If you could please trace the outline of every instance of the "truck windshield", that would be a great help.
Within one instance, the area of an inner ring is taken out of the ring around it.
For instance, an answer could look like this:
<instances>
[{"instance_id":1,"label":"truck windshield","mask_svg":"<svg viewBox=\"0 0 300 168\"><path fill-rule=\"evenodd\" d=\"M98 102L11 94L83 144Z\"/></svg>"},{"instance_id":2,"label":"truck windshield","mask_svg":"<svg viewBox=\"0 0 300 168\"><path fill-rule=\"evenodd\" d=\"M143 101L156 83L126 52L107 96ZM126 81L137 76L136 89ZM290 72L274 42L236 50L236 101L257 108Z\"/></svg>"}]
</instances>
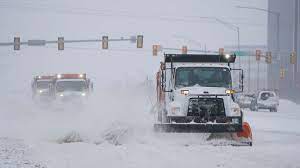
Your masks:
<instances>
[{"instance_id":1,"label":"truck windshield","mask_svg":"<svg viewBox=\"0 0 300 168\"><path fill-rule=\"evenodd\" d=\"M231 74L229 69L228 68L216 67L181 67L176 69L175 87L186 87L198 85L205 87L221 87L230 88L231 86Z\"/></svg>"},{"instance_id":2,"label":"truck windshield","mask_svg":"<svg viewBox=\"0 0 300 168\"><path fill-rule=\"evenodd\" d=\"M57 92L70 91L84 91L86 89L86 85L85 81L58 81L56 84L56 88Z\"/></svg>"},{"instance_id":3,"label":"truck windshield","mask_svg":"<svg viewBox=\"0 0 300 168\"><path fill-rule=\"evenodd\" d=\"M37 89L48 89L49 87L50 81L38 81L37 84Z\"/></svg>"}]
</instances>

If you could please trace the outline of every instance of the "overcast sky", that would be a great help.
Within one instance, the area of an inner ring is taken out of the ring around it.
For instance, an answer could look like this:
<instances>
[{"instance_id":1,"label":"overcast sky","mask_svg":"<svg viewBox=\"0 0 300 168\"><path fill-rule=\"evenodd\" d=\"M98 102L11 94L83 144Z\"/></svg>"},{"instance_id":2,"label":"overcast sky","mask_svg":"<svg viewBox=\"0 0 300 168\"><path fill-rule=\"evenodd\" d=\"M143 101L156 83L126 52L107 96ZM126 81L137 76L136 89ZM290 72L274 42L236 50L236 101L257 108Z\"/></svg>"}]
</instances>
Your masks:
<instances>
[{"instance_id":1,"label":"overcast sky","mask_svg":"<svg viewBox=\"0 0 300 168\"><path fill-rule=\"evenodd\" d=\"M126 36L138 34L144 34L146 43L150 46L155 43L170 46L187 44L193 47L203 47L205 43L208 48L216 48L226 45L237 45L237 35L236 30L210 19L206 19L202 17L215 17L236 26L240 27L241 44L266 44L267 14L262 12L236 8L237 5L246 6L253 6L261 8L267 8L267 0L183 0L171 0L167 1L159 0L88 0L83 1L75 0L2 0L0 3L0 17L1 23L0 42L12 41L14 36L21 36L22 40L35 39L57 40L57 36L63 36L67 39L84 39L99 38L103 35L108 35L112 37Z\"/></svg>"}]
</instances>

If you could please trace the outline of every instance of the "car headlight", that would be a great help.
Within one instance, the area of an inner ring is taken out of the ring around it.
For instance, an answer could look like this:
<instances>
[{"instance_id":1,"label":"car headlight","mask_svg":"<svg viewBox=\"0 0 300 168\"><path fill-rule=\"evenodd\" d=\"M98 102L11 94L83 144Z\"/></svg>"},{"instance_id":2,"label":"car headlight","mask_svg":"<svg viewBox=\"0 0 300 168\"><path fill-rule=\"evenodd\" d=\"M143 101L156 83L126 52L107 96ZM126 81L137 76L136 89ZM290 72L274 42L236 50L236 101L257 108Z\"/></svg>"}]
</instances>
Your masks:
<instances>
[{"instance_id":1,"label":"car headlight","mask_svg":"<svg viewBox=\"0 0 300 168\"><path fill-rule=\"evenodd\" d=\"M65 95L61 94L58 96L62 97Z\"/></svg>"},{"instance_id":2,"label":"car headlight","mask_svg":"<svg viewBox=\"0 0 300 168\"><path fill-rule=\"evenodd\" d=\"M173 107L172 106L171 111L172 114L176 114L180 113L180 107Z\"/></svg>"},{"instance_id":3,"label":"car headlight","mask_svg":"<svg viewBox=\"0 0 300 168\"><path fill-rule=\"evenodd\" d=\"M81 93L81 96L86 96L86 93Z\"/></svg>"},{"instance_id":4,"label":"car headlight","mask_svg":"<svg viewBox=\"0 0 300 168\"><path fill-rule=\"evenodd\" d=\"M39 90L39 93L43 93L43 90Z\"/></svg>"}]
</instances>

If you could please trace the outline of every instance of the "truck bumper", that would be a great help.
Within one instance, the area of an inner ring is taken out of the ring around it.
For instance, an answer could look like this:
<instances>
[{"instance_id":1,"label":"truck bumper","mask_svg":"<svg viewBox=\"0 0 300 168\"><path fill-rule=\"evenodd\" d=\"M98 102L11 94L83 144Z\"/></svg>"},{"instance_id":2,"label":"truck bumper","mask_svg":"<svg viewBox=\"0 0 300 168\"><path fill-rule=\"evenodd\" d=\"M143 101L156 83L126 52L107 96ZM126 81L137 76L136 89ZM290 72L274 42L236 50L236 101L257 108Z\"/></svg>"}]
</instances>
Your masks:
<instances>
[{"instance_id":1,"label":"truck bumper","mask_svg":"<svg viewBox=\"0 0 300 168\"><path fill-rule=\"evenodd\" d=\"M163 123L165 124L155 124L154 126L154 130L157 132L165 132L184 133L219 133L234 132L238 132L242 131L242 125L238 124L185 124L181 123L175 124Z\"/></svg>"},{"instance_id":2,"label":"truck bumper","mask_svg":"<svg viewBox=\"0 0 300 168\"><path fill-rule=\"evenodd\" d=\"M225 118L227 122L217 123L219 122L213 123L209 122L205 123L194 123L196 122L188 123L158 123L154 124L154 130L157 132L165 132L184 133L217 133L236 132L240 132L243 130L242 121L242 117L227 117Z\"/></svg>"}]
</instances>

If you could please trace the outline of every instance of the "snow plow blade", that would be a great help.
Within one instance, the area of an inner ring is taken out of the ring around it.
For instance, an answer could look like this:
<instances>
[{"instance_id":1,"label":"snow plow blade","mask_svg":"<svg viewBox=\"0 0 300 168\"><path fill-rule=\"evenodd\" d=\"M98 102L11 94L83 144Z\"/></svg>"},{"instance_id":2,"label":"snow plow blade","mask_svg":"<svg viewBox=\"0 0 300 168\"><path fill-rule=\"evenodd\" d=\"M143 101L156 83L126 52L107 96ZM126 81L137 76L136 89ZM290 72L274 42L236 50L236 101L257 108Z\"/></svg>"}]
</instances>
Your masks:
<instances>
[{"instance_id":1,"label":"snow plow blade","mask_svg":"<svg viewBox=\"0 0 300 168\"><path fill-rule=\"evenodd\" d=\"M226 124L228 123L220 124L221 123L215 124L194 124L178 123L172 124L174 123L165 123L163 124L154 124L154 129L156 132L160 132L179 133L217 133L236 132L240 132L244 129L243 128L241 124Z\"/></svg>"}]
</instances>

